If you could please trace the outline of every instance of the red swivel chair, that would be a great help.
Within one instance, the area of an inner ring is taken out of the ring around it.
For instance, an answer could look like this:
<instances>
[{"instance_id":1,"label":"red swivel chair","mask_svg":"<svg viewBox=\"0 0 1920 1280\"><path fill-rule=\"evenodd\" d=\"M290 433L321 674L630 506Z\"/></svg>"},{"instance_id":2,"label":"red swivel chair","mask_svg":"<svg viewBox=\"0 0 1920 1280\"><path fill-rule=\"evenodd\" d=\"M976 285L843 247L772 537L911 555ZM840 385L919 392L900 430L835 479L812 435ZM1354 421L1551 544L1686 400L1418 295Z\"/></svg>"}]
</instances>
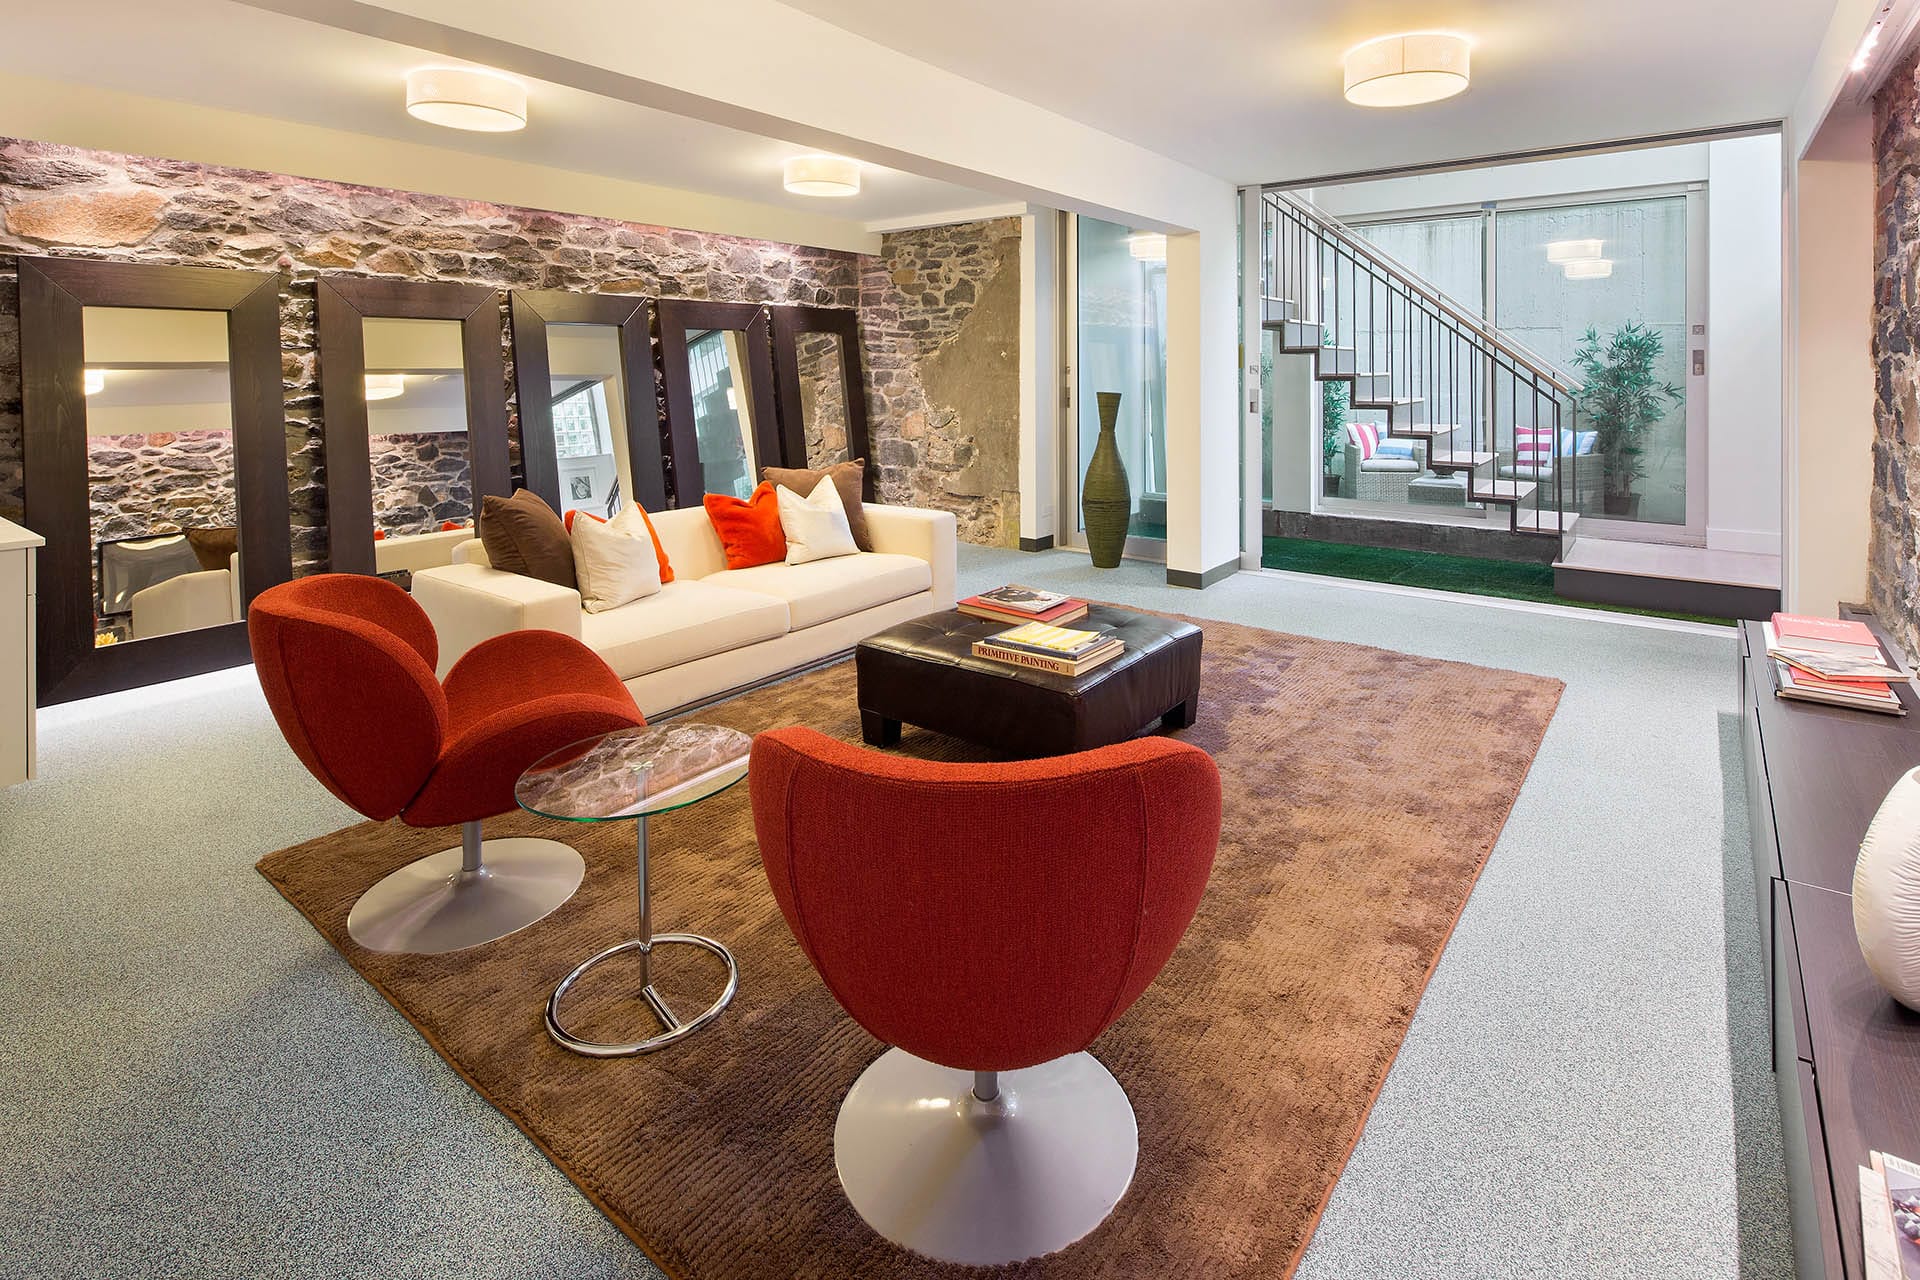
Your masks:
<instances>
[{"instance_id":1,"label":"red swivel chair","mask_svg":"<svg viewBox=\"0 0 1920 1280\"><path fill-rule=\"evenodd\" d=\"M423 827L461 823L462 844L402 867L365 891L348 914L348 933L371 951L439 953L492 941L541 919L570 898L585 874L582 858L566 844L541 839L480 839L481 819L514 810L513 788L522 770L551 751L586 738L645 723L627 689L599 657L578 641L555 632L520 631L489 639L462 656L441 683L435 676L437 641L428 617L403 589L379 578L331 573L280 584L255 598L247 612L251 647L263 692L286 739L300 760L335 796L367 817Z\"/></svg>"},{"instance_id":2,"label":"red swivel chair","mask_svg":"<svg viewBox=\"0 0 1920 1280\"><path fill-rule=\"evenodd\" d=\"M850 1203L873 1228L896 1243L942 1261L979 1265L1011 1262L1065 1248L1104 1221L1130 1184L1138 1153L1134 1113L1119 1083L1085 1050L1157 977L1193 916L1211 870L1221 826L1218 771L1205 751L1155 736L1074 755L1004 764L927 763L849 746L802 727L759 734L751 754L750 785L760 849L773 894L805 952L848 1015L891 1048L867 1068L842 1102L833 1139L837 1171Z\"/></svg>"}]
</instances>

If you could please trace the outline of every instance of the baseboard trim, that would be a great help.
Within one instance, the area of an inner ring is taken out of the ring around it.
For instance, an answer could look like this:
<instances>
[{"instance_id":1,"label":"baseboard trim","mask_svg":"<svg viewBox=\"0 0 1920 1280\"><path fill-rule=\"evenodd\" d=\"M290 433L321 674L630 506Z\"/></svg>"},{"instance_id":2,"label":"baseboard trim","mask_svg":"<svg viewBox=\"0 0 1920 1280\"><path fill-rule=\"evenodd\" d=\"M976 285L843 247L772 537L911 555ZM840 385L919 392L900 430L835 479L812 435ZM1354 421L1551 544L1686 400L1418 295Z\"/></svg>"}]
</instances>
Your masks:
<instances>
[{"instance_id":1,"label":"baseboard trim","mask_svg":"<svg viewBox=\"0 0 1920 1280\"><path fill-rule=\"evenodd\" d=\"M1231 559L1200 573L1169 568L1166 572L1166 582L1171 586L1198 589L1205 589L1239 571L1242 567L1240 559L1237 555Z\"/></svg>"},{"instance_id":2,"label":"baseboard trim","mask_svg":"<svg viewBox=\"0 0 1920 1280\"><path fill-rule=\"evenodd\" d=\"M1022 536L1019 540L1019 550L1026 552L1039 552L1053 549L1055 544L1054 535L1049 534L1034 538L1030 538Z\"/></svg>"}]
</instances>

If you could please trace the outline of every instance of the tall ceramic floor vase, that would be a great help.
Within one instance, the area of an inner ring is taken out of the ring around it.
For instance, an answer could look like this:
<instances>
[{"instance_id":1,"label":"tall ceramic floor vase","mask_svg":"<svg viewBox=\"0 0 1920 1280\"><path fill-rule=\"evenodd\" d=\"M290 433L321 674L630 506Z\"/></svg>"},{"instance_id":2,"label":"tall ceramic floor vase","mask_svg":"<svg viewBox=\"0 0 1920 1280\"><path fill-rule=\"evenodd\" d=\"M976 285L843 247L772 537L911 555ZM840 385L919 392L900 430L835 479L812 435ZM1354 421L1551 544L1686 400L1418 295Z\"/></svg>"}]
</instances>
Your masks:
<instances>
[{"instance_id":1,"label":"tall ceramic floor vase","mask_svg":"<svg viewBox=\"0 0 1920 1280\"><path fill-rule=\"evenodd\" d=\"M1129 480L1118 450L1116 425L1121 393L1101 392L1096 394L1101 432L1081 485L1083 523L1093 566L1103 568L1117 568L1123 555L1132 506Z\"/></svg>"},{"instance_id":2,"label":"tall ceramic floor vase","mask_svg":"<svg viewBox=\"0 0 1920 1280\"><path fill-rule=\"evenodd\" d=\"M1862 842L1855 869L1852 898L1856 935L1865 961L1878 983L1896 1000L1911 1009L1920 1010L1920 768L1901 776L1880 806Z\"/></svg>"}]
</instances>

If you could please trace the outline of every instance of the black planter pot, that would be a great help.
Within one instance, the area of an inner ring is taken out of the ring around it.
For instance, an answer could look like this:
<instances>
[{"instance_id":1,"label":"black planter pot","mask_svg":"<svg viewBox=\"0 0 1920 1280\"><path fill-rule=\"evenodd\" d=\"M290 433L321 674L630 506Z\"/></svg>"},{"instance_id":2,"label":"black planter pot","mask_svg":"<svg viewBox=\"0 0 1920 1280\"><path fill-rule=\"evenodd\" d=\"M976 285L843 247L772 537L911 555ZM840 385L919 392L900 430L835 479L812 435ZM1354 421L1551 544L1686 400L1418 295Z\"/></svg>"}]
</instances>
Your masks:
<instances>
[{"instance_id":1,"label":"black planter pot","mask_svg":"<svg viewBox=\"0 0 1920 1280\"><path fill-rule=\"evenodd\" d=\"M1323 475L1323 497L1338 497L1341 479L1339 475Z\"/></svg>"},{"instance_id":2,"label":"black planter pot","mask_svg":"<svg viewBox=\"0 0 1920 1280\"><path fill-rule=\"evenodd\" d=\"M1610 490L1603 492L1602 503L1603 514L1631 519L1636 515L1639 502L1639 495L1629 492L1615 492Z\"/></svg>"}]
</instances>

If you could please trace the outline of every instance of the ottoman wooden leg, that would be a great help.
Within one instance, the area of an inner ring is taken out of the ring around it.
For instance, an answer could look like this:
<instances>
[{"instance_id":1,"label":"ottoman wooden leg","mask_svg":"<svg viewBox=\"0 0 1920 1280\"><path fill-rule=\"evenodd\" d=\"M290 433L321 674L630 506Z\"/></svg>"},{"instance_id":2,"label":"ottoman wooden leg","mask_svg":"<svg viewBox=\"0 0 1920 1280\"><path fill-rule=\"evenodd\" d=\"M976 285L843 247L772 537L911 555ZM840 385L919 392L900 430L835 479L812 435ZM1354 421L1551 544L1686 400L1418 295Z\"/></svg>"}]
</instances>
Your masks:
<instances>
[{"instance_id":1,"label":"ottoman wooden leg","mask_svg":"<svg viewBox=\"0 0 1920 1280\"><path fill-rule=\"evenodd\" d=\"M897 745L901 734L901 722L896 719L890 719L863 708L860 713L863 739L868 745L880 747Z\"/></svg>"},{"instance_id":2,"label":"ottoman wooden leg","mask_svg":"<svg viewBox=\"0 0 1920 1280\"><path fill-rule=\"evenodd\" d=\"M1162 727L1169 730L1176 730L1190 727L1194 724L1197 717L1198 698L1196 694L1165 713L1161 719Z\"/></svg>"}]
</instances>

